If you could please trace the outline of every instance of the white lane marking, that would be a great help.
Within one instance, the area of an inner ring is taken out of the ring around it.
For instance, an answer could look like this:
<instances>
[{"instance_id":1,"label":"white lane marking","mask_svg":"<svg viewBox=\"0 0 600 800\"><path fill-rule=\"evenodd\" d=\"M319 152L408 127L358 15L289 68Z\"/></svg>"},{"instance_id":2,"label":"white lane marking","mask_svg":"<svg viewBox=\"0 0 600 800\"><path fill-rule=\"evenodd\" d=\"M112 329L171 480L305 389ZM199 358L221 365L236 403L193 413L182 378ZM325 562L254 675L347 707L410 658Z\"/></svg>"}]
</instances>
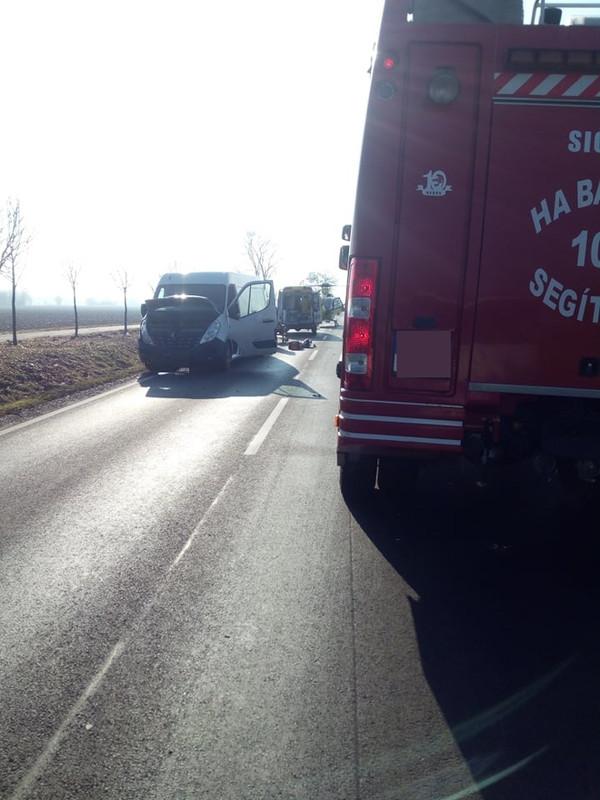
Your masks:
<instances>
[{"instance_id":1,"label":"white lane marking","mask_svg":"<svg viewBox=\"0 0 600 800\"><path fill-rule=\"evenodd\" d=\"M255 455L259 450L262 444L266 438L289 399L287 397L279 400L277 405L267 419L250 443L245 452L244 455Z\"/></svg>"},{"instance_id":2,"label":"white lane marking","mask_svg":"<svg viewBox=\"0 0 600 800\"><path fill-rule=\"evenodd\" d=\"M9 800L18 800L25 797L31 787L56 754L66 734L67 730L82 711L86 703L97 691L113 663L121 656L130 639L125 638L118 641L101 667L94 676L84 691L72 707L36 761L19 782L10 796ZM234 477L232 474L220 490L186 542L182 549L169 568L167 575L157 590L146 603L139 619L143 619L166 584L168 575L176 564L180 561L205 522L211 511L219 502ZM88 723L84 726L89 731L93 726Z\"/></svg>"},{"instance_id":3,"label":"white lane marking","mask_svg":"<svg viewBox=\"0 0 600 800\"><path fill-rule=\"evenodd\" d=\"M32 425L55 416L96 401L115 393L119 392L136 385L138 382L130 382L124 385L114 388L80 401L72 403L54 411L41 415L25 422L19 423L0 430L0 437Z\"/></svg>"},{"instance_id":4,"label":"white lane marking","mask_svg":"<svg viewBox=\"0 0 600 800\"><path fill-rule=\"evenodd\" d=\"M315 360L313 359L317 357L318 351L316 348L315 350L310 356L308 360L309 361Z\"/></svg>"},{"instance_id":5,"label":"white lane marking","mask_svg":"<svg viewBox=\"0 0 600 800\"><path fill-rule=\"evenodd\" d=\"M233 474L227 480L205 513L196 526L186 542L177 556L174 560L169 568L169 572L177 565L191 545L194 539L197 535L204 524L211 511L218 503L224 494L229 485L233 479Z\"/></svg>"},{"instance_id":6,"label":"white lane marking","mask_svg":"<svg viewBox=\"0 0 600 800\"><path fill-rule=\"evenodd\" d=\"M87 687L72 707L36 761L19 782L10 796L10 800L18 800L26 795L31 787L56 753L70 726L83 709L87 701L95 694L111 666L124 650L126 642L121 639L115 646L100 669L94 676Z\"/></svg>"}]
</instances>

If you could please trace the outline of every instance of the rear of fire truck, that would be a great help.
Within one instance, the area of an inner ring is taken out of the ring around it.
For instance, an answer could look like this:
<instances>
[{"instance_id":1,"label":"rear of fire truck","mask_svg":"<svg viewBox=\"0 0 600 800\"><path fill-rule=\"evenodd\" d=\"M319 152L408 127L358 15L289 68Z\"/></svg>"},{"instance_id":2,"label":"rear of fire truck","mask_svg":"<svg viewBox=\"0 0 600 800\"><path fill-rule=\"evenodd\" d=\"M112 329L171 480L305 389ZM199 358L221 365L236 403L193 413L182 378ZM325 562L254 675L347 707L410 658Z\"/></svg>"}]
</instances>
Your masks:
<instances>
[{"instance_id":1,"label":"rear of fire truck","mask_svg":"<svg viewBox=\"0 0 600 800\"><path fill-rule=\"evenodd\" d=\"M600 28L589 17L568 25L560 10L575 3L537 3L533 20L523 21L521 5L510 0L387 0L374 62L348 260L349 273L338 423L338 458L343 492L349 495L398 484L425 459L459 455L480 464L532 458L586 482L600 476Z\"/></svg>"}]
</instances>

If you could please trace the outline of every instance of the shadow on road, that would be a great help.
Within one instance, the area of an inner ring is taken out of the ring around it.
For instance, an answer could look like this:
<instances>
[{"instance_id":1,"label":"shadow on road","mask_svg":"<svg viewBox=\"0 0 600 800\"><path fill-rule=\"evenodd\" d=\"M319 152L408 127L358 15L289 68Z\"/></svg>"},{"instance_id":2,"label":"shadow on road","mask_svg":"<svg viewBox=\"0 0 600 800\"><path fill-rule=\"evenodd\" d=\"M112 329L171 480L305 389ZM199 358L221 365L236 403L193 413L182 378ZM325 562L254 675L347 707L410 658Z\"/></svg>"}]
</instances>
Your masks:
<instances>
[{"instance_id":1,"label":"shadow on road","mask_svg":"<svg viewBox=\"0 0 600 800\"><path fill-rule=\"evenodd\" d=\"M191 374L186 371L156 374L144 373L137 381L146 391L146 397L155 398L209 399L213 398L265 396L273 393L283 396L312 399L321 398L320 394L296 377L300 372L297 368L277 358L259 357L246 359L235 360L228 372L218 373L207 370L200 373Z\"/></svg>"},{"instance_id":2,"label":"shadow on road","mask_svg":"<svg viewBox=\"0 0 600 800\"><path fill-rule=\"evenodd\" d=\"M553 489L531 475L521 474L518 480L480 492L471 484L462 485L439 474L426 474L410 502L380 503L378 508L350 508L360 527L419 597L410 600L424 674L472 773L480 793L487 800L586 800L600 797L600 601L598 519L594 511L575 511L560 503Z\"/></svg>"},{"instance_id":3,"label":"shadow on road","mask_svg":"<svg viewBox=\"0 0 600 800\"><path fill-rule=\"evenodd\" d=\"M311 331L291 331L287 333L288 340L297 340L301 341L308 339L316 343L320 341L342 341L342 327L325 324L319 327L316 336L312 336ZM281 347L287 352L287 345L282 343Z\"/></svg>"}]
</instances>

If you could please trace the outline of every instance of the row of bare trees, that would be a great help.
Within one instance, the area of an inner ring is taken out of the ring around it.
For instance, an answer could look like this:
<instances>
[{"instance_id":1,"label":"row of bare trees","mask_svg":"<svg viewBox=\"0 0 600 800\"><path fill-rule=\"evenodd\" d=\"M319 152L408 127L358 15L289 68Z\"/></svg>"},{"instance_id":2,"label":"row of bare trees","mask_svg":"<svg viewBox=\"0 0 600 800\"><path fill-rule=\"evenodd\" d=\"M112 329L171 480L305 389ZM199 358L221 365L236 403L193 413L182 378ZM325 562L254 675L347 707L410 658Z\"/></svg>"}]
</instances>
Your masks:
<instances>
[{"instance_id":1,"label":"row of bare trees","mask_svg":"<svg viewBox=\"0 0 600 800\"><path fill-rule=\"evenodd\" d=\"M123 301L123 333L128 334L128 310L127 293L130 286L130 278L127 268L119 268L112 273L113 280L122 293ZM65 277L71 289L73 302L75 330L73 336L78 337L79 333L79 329L77 299L77 291L82 270L80 265L70 264L65 271Z\"/></svg>"},{"instance_id":2,"label":"row of bare trees","mask_svg":"<svg viewBox=\"0 0 600 800\"><path fill-rule=\"evenodd\" d=\"M30 240L25 228L19 200L9 200L6 207L5 223L0 225L0 276L6 277L11 283L12 345L18 344L17 331L16 296L18 283L23 273L22 260L23 253ZM271 241L260 236L253 232L247 232L245 242L245 251L255 275L265 280L272 278L277 266L276 250ZM65 270L64 276L71 290L74 315L74 336L79 337L79 321L77 293L82 272L81 266L77 264L69 264ZM130 275L126 268L119 268L112 273L112 278L122 294L123 304L123 333L128 334L128 308L127 295L131 284Z\"/></svg>"}]
</instances>

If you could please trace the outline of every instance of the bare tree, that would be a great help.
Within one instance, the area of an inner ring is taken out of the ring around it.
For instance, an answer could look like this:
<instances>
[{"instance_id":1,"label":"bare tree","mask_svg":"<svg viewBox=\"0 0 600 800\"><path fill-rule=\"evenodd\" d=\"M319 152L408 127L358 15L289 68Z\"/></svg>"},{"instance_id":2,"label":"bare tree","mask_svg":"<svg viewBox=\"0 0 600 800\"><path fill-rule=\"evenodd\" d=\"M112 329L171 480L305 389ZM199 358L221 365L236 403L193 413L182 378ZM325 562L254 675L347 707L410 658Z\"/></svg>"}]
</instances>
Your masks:
<instances>
[{"instance_id":1,"label":"bare tree","mask_svg":"<svg viewBox=\"0 0 600 800\"><path fill-rule=\"evenodd\" d=\"M16 292L18 283L24 270L19 263L22 252L30 240L26 235L19 200L12 201L8 200L6 208L6 227L0 230L0 274L4 273L11 285L12 337L12 344L17 346Z\"/></svg>"},{"instance_id":2,"label":"bare tree","mask_svg":"<svg viewBox=\"0 0 600 800\"><path fill-rule=\"evenodd\" d=\"M273 275L277 267L276 251L271 241L258 236L254 231L246 233L245 250L253 269L255 275L265 280L270 279Z\"/></svg>"},{"instance_id":3,"label":"bare tree","mask_svg":"<svg viewBox=\"0 0 600 800\"><path fill-rule=\"evenodd\" d=\"M130 278L126 268L118 268L113 274L113 278L118 287L123 292L124 320L124 327L123 332L126 336L128 333L128 326L127 315L128 311L127 302L127 292L130 287Z\"/></svg>"},{"instance_id":4,"label":"bare tree","mask_svg":"<svg viewBox=\"0 0 600 800\"><path fill-rule=\"evenodd\" d=\"M66 269L65 276L72 290L75 326L75 331L74 336L78 338L78 332L79 328L78 323L77 294L77 288L81 271L81 266L70 264Z\"/></svg>"}]
</instances>

